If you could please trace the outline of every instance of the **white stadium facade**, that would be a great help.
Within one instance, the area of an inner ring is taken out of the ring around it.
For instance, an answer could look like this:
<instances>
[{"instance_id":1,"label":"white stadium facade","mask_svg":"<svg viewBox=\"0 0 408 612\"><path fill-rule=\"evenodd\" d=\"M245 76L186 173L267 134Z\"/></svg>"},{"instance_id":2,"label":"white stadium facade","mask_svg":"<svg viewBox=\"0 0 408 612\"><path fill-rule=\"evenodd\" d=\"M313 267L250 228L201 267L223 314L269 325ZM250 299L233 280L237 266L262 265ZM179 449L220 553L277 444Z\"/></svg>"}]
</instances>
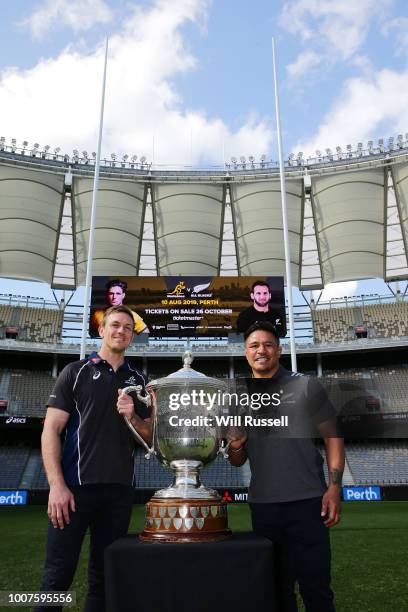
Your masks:
<instances>
[{"instance_id":1,"label":"white stadium facade","mask_svg":"<svg viewBox=\"0 0 408 612\"><path fill-rule=\"evenodd\" d=\"M382 436L364 436L348 441L347 484L353 486L380 485L384 499L405 498L408 484L408 447L406 436L408 421L408 301L403 289L408 278L408 135L396 138L323 153L318 150L314 159L291 155L285 164L289 239L292 282L300 291L305 303L295 306L295 335L299 369L329 380L363 381L366 393L352 417L371 428L373 422L384 425ZM5 444L0 447L0 489L28 490L30 501L44 500L46 482L39 454L39 436L45 401L57 373L68 362L78 358L82 308L71 304L72 292L85 283L95 158L86 152L64 155L57 149L22 146L0 139L0 277L45 282L56 292L54 302L9 294L0 294L0 426ZM108 276L285 276L279 167L265 158L233 159L223 167L205 168L155 168L145 158L112 156L101 164L94 240L93 274ZM228 378L247 375L241 338L233 337L222 341L192 342L199 369L210 375ZM178 370L183 342L145 339L133 343L130 354L137 365L152 378ZM317 296L329 283L381 278L389 286L388 296L368 295L323 303ZM243 500L249 476L248 467L234 470L218 460L202 479L219 489L236 490ZM142 500L171 477L158 464L145 465L137 456L139 480L135 483ZM285 338L283 363L290 367L288 343ZM98 346L89 339L87 352Z\"/></svg>"}]
</instances>

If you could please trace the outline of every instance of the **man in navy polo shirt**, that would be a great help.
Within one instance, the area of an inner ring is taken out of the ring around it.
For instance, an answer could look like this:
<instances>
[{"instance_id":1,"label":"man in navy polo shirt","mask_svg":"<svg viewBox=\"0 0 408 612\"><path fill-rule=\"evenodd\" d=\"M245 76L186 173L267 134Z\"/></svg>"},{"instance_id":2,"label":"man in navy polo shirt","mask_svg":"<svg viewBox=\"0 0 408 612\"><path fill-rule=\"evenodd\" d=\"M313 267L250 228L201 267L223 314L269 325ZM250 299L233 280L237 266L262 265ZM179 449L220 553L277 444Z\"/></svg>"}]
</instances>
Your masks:
<instances>
[{"instance_id":1,"label":"man in navy polo shirt","mask_svg":"<svg viewBox=\"0 0 408 612\"><path fill-rule=\"evenodd\" d=\"M334 612L333 594L330 585L330 546L328 529L340 521L341 481L345 462L343 439L337 437L333 407L319 381L287 370L280 365L279 333L270 322L260 321L250 326L244 335L246 356L254 377L246 382L249 393L261 393L280 398L279 406L275 403L258 411L255 416L264 417L288 416L288 431L265 427L248 427L247 435L232 440L228 458L233 465L240 466L249 458L251 470L251 480L248 494L254 531L274 541L276 553L276 591L279 612L294 612L298 610L294 588L297 581L307 612ZM312 439L317 435L324 437L329 478L327 487L323 475L323 460Z\"/></svg>"},{"instance_id":2,"label":"man in navy polo shirt","mask_svg":"<svg viewBox=\"0 0 408 612\"><path fill-rule=\"evenodd\" d=\"M49 527L42 591L67 591L72 583L85 533L90 529L90 550L88 574L88 591L85 606L85 612L101 612L105 611L104 588L104 549L116 539L127 533L131 514L133 495L132 487L134 440L123 418L127 417L147 442L151 437L151 428L146 408L142 403L122 394L121 389L131 385L146 385L142 375L123 356L133 337L133 316L128 306L112 306L105 312L99 331L102 341L101 349L87 358L67 365L59 376L47 404L47 411L42 437L42 456L50 488L48 507ZM61 434L65 431L64 441L61 445ZM38 607L37 611L49 608Z\"/></svg>"}]
</instances>

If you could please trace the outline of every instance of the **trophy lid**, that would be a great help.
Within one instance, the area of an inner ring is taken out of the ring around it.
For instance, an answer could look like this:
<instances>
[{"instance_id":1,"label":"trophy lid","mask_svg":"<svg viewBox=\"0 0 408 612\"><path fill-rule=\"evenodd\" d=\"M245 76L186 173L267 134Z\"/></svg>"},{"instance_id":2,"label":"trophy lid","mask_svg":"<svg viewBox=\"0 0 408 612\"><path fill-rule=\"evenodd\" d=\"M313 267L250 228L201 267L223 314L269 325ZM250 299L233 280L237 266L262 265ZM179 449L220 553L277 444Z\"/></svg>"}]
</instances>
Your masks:
<instances>
[{"instance_id":1,"label":"trophy lid","mask_svg":"<svg viewBox=\"0 0 408 612\"><path fill-rule=\"evenodd\" d=\"M191 367L194 358L190 350L185 350L183 357L183 367L165 377L151 381L146 387L147 389L152 388L157 389L157 388L176 384L184 385L188 382L196 381L197 383L212 386L225 386L224 382L217 379L209 377L202 373L195 370Z\"/></svg>"}]
</instances>

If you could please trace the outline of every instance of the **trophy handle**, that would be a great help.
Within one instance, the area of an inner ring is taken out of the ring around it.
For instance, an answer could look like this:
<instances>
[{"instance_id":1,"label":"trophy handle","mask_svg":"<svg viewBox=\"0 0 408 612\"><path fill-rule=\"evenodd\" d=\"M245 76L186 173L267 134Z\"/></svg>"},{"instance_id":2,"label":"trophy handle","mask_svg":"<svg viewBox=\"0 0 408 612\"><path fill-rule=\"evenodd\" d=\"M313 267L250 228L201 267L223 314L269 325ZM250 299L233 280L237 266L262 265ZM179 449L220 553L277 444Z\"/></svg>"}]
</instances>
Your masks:
<instances>
[{"instance_id":1,"label":"trophy handle","mask_svg":"<svg viewBox=\"0 0 408 612\"><path fill-rule=\"evenodd\" d=\"M143 438L131 423L129 419L124 415L124 419L128 427L132 433L134 437L138 440L147 451L147 453L145 456L146 459L150 459L150 457L156 453L153 447L149 447ZM122 391L126 394L129 394L134 391L135 391L138 399L147 406L150 407L151 403L150 395L142 396L140 393L142 389L141 385L125 387Z\"/></svg>"},{"instance_id":2,"label":"trophy handle","mask_svg":"<svg viewBox=\"0 0 408 612\"><path fill-rule=\"evenodd\" d=\"M224 458L224 459L228 459L229 455L228 456L228 452L231 442L229 440L225 446L223 446L223 440L220 441L219 449L217 454L222 454Z\"/></svg>"}]
</instances>

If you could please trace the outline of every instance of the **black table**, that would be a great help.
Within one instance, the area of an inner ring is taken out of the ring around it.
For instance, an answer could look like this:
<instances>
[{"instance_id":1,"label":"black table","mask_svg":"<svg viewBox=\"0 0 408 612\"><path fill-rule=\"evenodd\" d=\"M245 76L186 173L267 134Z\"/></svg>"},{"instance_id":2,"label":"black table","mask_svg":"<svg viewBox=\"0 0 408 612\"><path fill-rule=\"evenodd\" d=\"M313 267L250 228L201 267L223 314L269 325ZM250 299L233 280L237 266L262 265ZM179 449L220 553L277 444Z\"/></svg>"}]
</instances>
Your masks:
<instances>
[{"instance_id":1,"label":"black table","mask_svg":"<svg viewBox=\"0 0 408 612\"><path fill-rule=\"evenodd\" d=\"M273 581L273 545L268 539L249 533L235 533L231 539L219 542L178 544L141 542L134 534L116 541L105 551L105 571L107 612L219 612L226 610L237 612L276 612Z\"/></svg>"}]
</instances>

